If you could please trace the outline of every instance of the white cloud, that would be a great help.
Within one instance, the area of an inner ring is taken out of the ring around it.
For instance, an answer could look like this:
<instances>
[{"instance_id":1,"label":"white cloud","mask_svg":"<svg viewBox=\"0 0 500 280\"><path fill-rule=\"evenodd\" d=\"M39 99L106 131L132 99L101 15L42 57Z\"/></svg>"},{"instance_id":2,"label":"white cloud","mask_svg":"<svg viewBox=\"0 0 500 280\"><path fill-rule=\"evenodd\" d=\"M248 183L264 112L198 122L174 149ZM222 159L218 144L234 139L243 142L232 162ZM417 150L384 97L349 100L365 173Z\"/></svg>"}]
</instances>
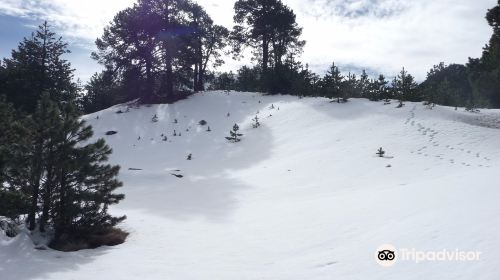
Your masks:
<instances>
[{"instance_id":1,"label":"white cloud","mask_svg":"<svg viewBox=\"0 0 500 280\"><path fill-rule=\"evenodd\" d=\"M472 1L468 0L420 0L412 2L398 13L387 17L378 17L371 13L358 17L346 17L326 12L320 17L307 16L307 12L298 12L298 21L304 28L304 36L308 41L302 60L309 61L313 64L322 64L333 59L341 64L353 64L377 69L387 74L393 74L404 66L421 79L425 78L427 70L433 65L441 61L449 63L465 63L469 56L476 57L480 55L482 47L488 40L491 34L491 30L484 18L487 9L495 5L495 0ZM292 6L298 11L308 11L310 2L296 1ZM313 10L320 10L321 6L313 6Z\"/></svg>"},{"instance_id":2,"label":"white cloud","mask_svg":"<svg viewBox=\"0 0 500 280\"><path fill-rule=\"evenodd\" d=\"M93 42L102 32L104 26L109 23L117 12L133 4L135 0L88 0L84 1L70 0L53 0L49 1L37 0L3 0L0 4L0 12L10 15L24 17L40 21L46 20L52 25L62 32L65 37L79 40L85 44L93 44Z\"/></svg>"},{"instance_id":3,"label":"white cloud","mask_svg":"<svg viewBox=\"0 0 500 280\"><path fill-rule=\"evenodd\" d=\"M284 2L296 11L298 23L303 27L303 37L307 41L302 60L311 64L313 70L322 71L334 60L341 65L353 65L372 68L390 76L404 66L419 79L423 79L431 66L441 61L448 63L465 63L468 57L479 57L482 47L489 39L491 31L484 18L487 9L493 7L497 0L417 0L413 1L401 0L290 0ZM60 30L64 36L91 48L95 39L101 34L103 28L118 11L133 4L135 0L54 0L50 1L34 0L1 0L0 5L0 13L31 18L38 20L48 20ZM200 0L199 3L204 6L217 23L231 27L232 21L234 0ZM229 60L225 68L240 64Z\"/></svg>"}]
</instances>

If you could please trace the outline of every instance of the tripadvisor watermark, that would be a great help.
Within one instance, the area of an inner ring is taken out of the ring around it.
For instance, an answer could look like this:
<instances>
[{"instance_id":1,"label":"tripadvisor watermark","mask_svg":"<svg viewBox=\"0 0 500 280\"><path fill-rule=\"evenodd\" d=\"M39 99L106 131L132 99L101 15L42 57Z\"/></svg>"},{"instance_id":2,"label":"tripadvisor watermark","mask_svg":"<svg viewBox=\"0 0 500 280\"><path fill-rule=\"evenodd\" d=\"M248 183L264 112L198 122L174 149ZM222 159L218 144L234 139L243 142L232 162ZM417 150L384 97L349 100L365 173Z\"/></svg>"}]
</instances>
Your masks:
<instances>
[{"instance_id":1,"label":"tripadvisor watermark","mask_svg":"<svg viewBox=\"0 0 500 280\"><path fill-rule=\"evenodd\" d=\"M410 261L415 263L430 262L463 262L478 261L480 260L481 252L477 251L467 251L456 249L450 250L446 249L438 250L428 250L426 251L413 248L404 248L396 249L393 245L387 244L379 246L375 252L375 259L378 264L385 267L389 267L400 261Z\"/></svg>"}]
</instances>

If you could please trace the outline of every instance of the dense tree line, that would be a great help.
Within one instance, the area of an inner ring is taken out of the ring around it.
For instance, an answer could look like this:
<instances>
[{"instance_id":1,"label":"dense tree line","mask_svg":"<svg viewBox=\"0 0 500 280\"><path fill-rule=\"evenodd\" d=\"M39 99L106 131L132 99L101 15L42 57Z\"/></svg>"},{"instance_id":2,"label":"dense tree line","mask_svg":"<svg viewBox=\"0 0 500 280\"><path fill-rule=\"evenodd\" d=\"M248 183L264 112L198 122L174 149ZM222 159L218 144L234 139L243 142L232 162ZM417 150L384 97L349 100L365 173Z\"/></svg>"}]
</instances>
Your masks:
<instances>
[{"instance_id":1,"label":"dense tree line","mask_svg":"<svg viewBox=\"0 0 500 280\"><path fill-rule=\"evenodd\" d=\"M335 63L331 64L325 75L321 77L299 63L293 63L286 62L283 68L287 78L281 85L282 90L277 93L301 96L320 96L330 98L332 101L340 103L347 102L349 98L366 98L373 101L396 99L402 101L416 101L423 100L423 93L419 90L419 86L414 77L404 69L389 82L384 75L380 74L377 78L371 78L364 69L358 78L355 73L349 73L345 77ZM231 72L219 73L212 78L210 89L218 90L257 91L266 92L265 88L265 84L262 80L262 72L261 67L257 66L251 68L244 66L235 73Z\"/></svg>"},{"instance_id":2,"label":"dense tree line","mask_svg":"<svg viewBox=\"0 0 500 280\"><path fill-rule=\"evenodd\" d=\"M12 53L12 57L5 59L0 69L0 214L19 222L25 222L28 230L41 232L51 237L51 247L62 250L70 250L95 247L103 244L112 245L122 242L127 234L113 228L126 217L114 217L108 214L108 207L119 202L124 196L113 192L123 184L116 179L120 167L106 164L111 151L102 139L95 142L90 141L93 134L92 129L80 119L79 99L77 83L73 81L73 70L69 62L63 59L63 55L68 52L66 43L52 32L48 24L44 22L31 37L24 39Z\"/></svg>"}]
</instances>

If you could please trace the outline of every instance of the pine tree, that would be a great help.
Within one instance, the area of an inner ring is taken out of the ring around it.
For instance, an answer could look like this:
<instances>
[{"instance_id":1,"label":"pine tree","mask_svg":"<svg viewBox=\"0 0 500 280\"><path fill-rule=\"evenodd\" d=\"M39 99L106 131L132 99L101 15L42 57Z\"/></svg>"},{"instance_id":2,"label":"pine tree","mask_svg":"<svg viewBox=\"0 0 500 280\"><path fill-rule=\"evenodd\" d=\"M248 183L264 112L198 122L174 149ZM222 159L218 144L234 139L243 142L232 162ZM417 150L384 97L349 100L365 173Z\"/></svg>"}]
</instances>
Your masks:
<instances>
[{"instance_id":1,"label":"pine tree","mask_svg":"<svg viewBox=\"0 0 500 280\"><path fill-rule=\"evenodd\" d=\"M330 99L337 98L337 102L340 103L340 99L342 96L342 85L344 78L335 64L333 62L329 69L323 78L321 82L321 87L324 95Z\"/></svg>"},{"instance_id":2,"label":"pine tree","mask_svg":"<svg viewBox=\"0 0 500 280\"><path fill-rule=\"evenodd\" d=\"M61 37L57 37L55 33L51 31L51 27L46 22L39 26L37 31L28 38L24 38L16 50L12 50L12 57L4 60L5 64L6 78L3 91L7 96L7 101L12 102L16 108L20 108L29 113L34 112L38 101L44 93L48 93L53 101L71 101L76 99L78 91L78 87L73 81L73 70L69 62L62 57L70 52Z\"/></svg>"},{"instance_id":3,"label":"pine tree","mask_svg":"<svg viewBox=\"0 0 500 280\"><path fill-rule=\"evenodd\" d=\"M252 125L253 128L257 128L261 125L260 124L257 114L255 117L255 118L252 119L254 122Z\"/></svg>"},{"instance_id":4,"label":"pine tree","mask_svg":"<svg viewBox=\"0 0 500 280\"><path fill-rule=\"evenodd\" d=\"M15 170L15 166L17 155L17 145L23 141L22 134L20 130L19 122L16 118L14 110L11 105L6 103L4 98L0 96L0 183L0 216L4 216L14 220L18 219L22 215L27 213L29 202L27 197L22 193L20 188L12 185L12 177L10 176Z\"/></svg>"},{"instance_id":5,"label":"pine tree","mask_svg":"<svg viewBox=\"0 0 500 280\"><path fill-rule=\"evenodd\" d=\"M7 175L7 184L0 185L0 197L4 195L4 187L8 185L8 190L17 196L10 196L9 200L21 199L18 206L22 214L27 214L28 229L34 230L38 227L41 232L53 229L54 238L51 246L56 249L64 248L65 244L79 242L89 237L105 233L125 217L112 217L107 213L109 205L115 204L123 199L123 195L112 193L122 184L116 178L120 166L112 166L106 163L112 150L101 139L93 143L89 141L93 134L91 127L79 118L79 113L72 103L56 105L46 93L41 98L33 115L24 119L15 132L17 139L16 144L11 146L8 168L1 173Z\"/></svg>"},{"instance_id":6,"label":"pine tree","mask_svg":"<svg viewBox=\"0 0 500 280\"><path fill-rule=\"evenodd\" d=\"M386 80L384 75L380 74L378 79L376 82L377 88L376 90L378 98L383 99L385 104L390 103L390 97L391 99L390 91L387 85L388 85L388 81Z\"/></svg>"},{"instance_id":7,"label":"pine tree","mask_svg":"<svg viewBox=\"0 0 500 280\"><path fill-rule=\"evenodd\" d=\"M231 142L233 142L233 143L241 141L241 139L237 137L240 137L244 135L239 133L238 134L239 128L240 127L236 124L235 123L233 127L230 131L230 136L225 138Z\"/></svg>"},{"instance_id":8,"label":"pine tree","mask_svg":"<svg viewBox=\"0 0 500 280\"><path fill-rule=\"evenodd\" d=\"M349 98L354 97L359 97L360 95L360 88L355 74L351 74L349 71L348 75L344 81L342 81L341 92L342 103L343 102L347 102Z\"/></svg>"},{"instance_id":9,"label":"pine tree","mask_svg":"<svg viewBox=\"0 0 500 280\"><path fill-rule=\"evenodd\" d=\"M78 114L73 105L69 104L64 106L61 115L61 122L62 128L59 132L56 166L57 172L54 199L51 209L54 228L54 246L75 238L81 238L93 234L102 234L110 230L118 223L125 219L125 216L113 217L108 212L108 206L119 203L125 196L113 192L123 185L117 178L120 167L106 164L112 152L111 148L105 144L104 140L100 139L92 143L88 142L93 135L92 128L79 119Z\"/></svg>"},{"instance_id":10,"label":"pine tree","mask_svg":"<svg viewBox=\"0 0 500 280\"><path fill-rule=\"evenodd\" d=\"M392 85L395 92L395 97L397 97L399 101L398 109L404 105L404 101L420 101L421 98L418 95L417 89L418 85L415 81L413 76L406 71L404 66L401 71L398 75L394 80Z\"/></svg>"},{"instance_id":11,"label":"pine tree","mask_svg":"<svg viewBox=\"0 0 500 280\"><path fill-rule=\"evenodd\" d=\"M380 157L383 157L385 155L385 151L381 148L383 147L380 147L377 152L376 154Z\"/></svg>"},{"instance_id":12,"label":"pine tree","mask_svg":"<svg viewBox=\"0 0 500 280\"><path fill-rule=\"evenodd\" d=\"M270 91L275 94L282 86L280 77L284 60L288 55L300 53L306 41L299 40L303 29L298 26L295 13L280 0L237 0L234 6L235 14L234 19L235 25L231 34L233 41L234 53L241 54L243 48L249 46L254 48L254 53L262 71L261 77L264 91ZM270 70L269 66L275 66Z\"/></svg>"},{"instance_id":13,"label":"pine tree","mask_svg":"<svg viewBox=\"0 0 500 280\"><path fill-rule=\"evenodd\" d=\"M369 98L370 84L370 82L368 74L367 74L365 69L363 69L359 80L358 85L359 96L357 96L355 97Z\"/></svg>"},{"instance_id":14,"label":"pine tree","mask_svg":"<svg viewBox=\"0 0 500 280\"><path fill-rule=\"evenodd\" d=\"M118 84L115 73L113 73L112 69L107 69L99 73L97 73L92 76L90 80L84 87L86 94L80 98L79 102L81 103L82 108L85 113L93 113L110 107L115 104L127 101L128 97L125 90ZM125 112L125 113L129 111L129 106Z\"/></svg>"},{"instance_id":15,"label":"pine tree","mask_svg":"<svg viewBox=\"0 0 500 280\"><path fill-rule=\"evenodd\" d=\"M152 118L152 122L155 122L153 123L158 122L158 117L155 113L154 116Z\"/></svg>"}]
</instances>

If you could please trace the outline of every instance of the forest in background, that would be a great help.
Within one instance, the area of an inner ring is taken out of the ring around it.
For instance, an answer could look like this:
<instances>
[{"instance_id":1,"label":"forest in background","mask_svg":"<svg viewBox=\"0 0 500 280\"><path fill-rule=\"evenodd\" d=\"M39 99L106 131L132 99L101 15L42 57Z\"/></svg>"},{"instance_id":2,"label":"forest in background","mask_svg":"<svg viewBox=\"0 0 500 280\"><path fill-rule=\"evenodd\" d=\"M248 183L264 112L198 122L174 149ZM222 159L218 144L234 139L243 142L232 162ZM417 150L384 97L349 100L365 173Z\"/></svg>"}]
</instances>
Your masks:
<instances>
[{"instance_id":1,"label":"forest in background","mask_svg":"<svg viewBox=\"0 0 500 280\"><path fill-rule=\"evenodd\" d=\"M8 102L29 113L34 111L35 105L42 93L47 92L54 101L75 101L84 113L99 111L112 105L139 98L144 103L169 103L204 89L219 90L253 91L271 94L288 94L300 96L324 96L340 102L353 98L366 98L373 100L425 101L429 103L466 108L470 110L477 108L500 108L500 62L499 57L500 31L499 27L500 11L499 5L487 11L486 20L493 29L493 33L480 58L469 58L467 65L439 63L429 70L426 80L419 84L405 68L390 78L382 76L370 77L364 70L360 73L342 73L336 64L332 63L325 75L321 76L311 71L308 66L299 60L306 42L301 39L302 29L297 23L295 13L280 0L238 0L234 6L233 26L231 30L215 24L203 7L191 0L139 0L134 6L119 12L104 30L102 36L96 40L97 50L91 56L102 65L104 70L97 73L85 84L75 81L70 63L61 57L69 51L65 42L50 30L50 26L46 23L30 36L25 38L9 59L5 58L0 65L0 95L5 95ZM217 72L217 67L224 63L224 57L240 57L250 49L254 63L229 72Z\"/></svg>"}]
</instances>

